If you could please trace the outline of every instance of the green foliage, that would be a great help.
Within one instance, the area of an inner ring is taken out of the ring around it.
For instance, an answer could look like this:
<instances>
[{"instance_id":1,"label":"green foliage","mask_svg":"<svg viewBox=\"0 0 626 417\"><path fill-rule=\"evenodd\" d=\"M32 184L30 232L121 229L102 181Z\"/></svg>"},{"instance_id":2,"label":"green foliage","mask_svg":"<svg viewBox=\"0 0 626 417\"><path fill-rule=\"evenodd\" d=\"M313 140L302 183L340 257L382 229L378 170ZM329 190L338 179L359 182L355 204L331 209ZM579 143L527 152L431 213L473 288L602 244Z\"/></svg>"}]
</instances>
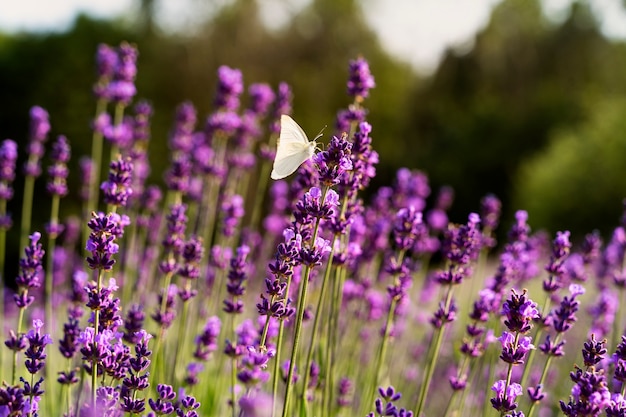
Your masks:
<instances>
[{"instance_id":1,"label":"green foliage","mask_svg":"<svg viewBox=\"0 0 626 417\"><path fill-rule=\"evenodd\" d=\"M569 229L581 236L596 227L607 234L619 219L622 209L620 202L626 195L626 176L624 176L624 155L626 155L626 99L604 97L599 99L588 99L589 120L579 126L562 129L551 135L550 144L545 151L524 163L520 168L514 202L516 207L523 207L528 210L531 223L536 227L544 227L559 230Z\"/></svg>"},{"instance_id":2,"label":"green foliage","mask_svg":"<svg viewBox=\"0 0 626 417\"><path fill-rule=\"evenodd\" d=\"M527 207L525 203L518 200L519 206L512 207L510 203L518 166L544 148L550 140L550 132L560 126L568 126L585 119L587 110L584 101L590 92L601 95L626 88L626 80L620 68L605 64L620 59L621 47L608 41L599 32L598 25L586 7L574 5L567 20L559 26L549 22L543 17L538 1L507 0L494 9L489 25L476 37L473 49L467 53L449 52L432 79L414 92L406 130L411 137L405 143L399 164L423 168L429 175L434 185L449 184L456 189L456 200L453 215L458 221L467 210L477 210L479 199L490 191L501 197L509 218L514 210Z\"/></svg>"}]
</instances>

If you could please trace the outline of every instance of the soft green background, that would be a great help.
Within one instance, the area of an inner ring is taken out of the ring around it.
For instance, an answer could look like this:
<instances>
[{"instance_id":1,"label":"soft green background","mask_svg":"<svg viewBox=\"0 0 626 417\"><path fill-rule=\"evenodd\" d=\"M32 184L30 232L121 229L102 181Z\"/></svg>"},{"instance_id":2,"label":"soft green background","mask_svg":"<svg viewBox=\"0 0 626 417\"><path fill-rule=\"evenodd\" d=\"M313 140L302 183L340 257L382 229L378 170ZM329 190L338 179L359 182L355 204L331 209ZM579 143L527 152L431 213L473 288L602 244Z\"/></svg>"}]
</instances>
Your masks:
<instances>
[{"instance_id":1,"label":"soft green background","mask_svg":"<svg viewBox=\"0 0 626 417\"><path fill-rule=\"evenodd\" d=\"M73 171L77 170L78 157L90 153L90 122L95 106L90 90L95 78L93 57L98 43L117 44L124 39L136 43L139 49L138 98L148 99L155 107L151 148L154 181L160 181L166 160L166 139L173 120L175 105L189 99L198 107L201 124L211 108L217 66L224 64L242 69L246 83L288 81L295 94L294 115L307 132L317 133L323 125L332 125L336 111L347 103L345 88L348 61L360 54L369 60L377 85L367 102L376 148L382 156L374 186L389 183L400 165L427 171L434 191L446 184L453 186L457 197L451 213L452 220L464 221L469 211L477 211L480 198L490 191L504 200L505 224L509 224L516 209L529 209L532 228L572 229L575 240L597 227L606 235L619 221L626 189L626 134L625 129L626 45L601 36L598 23L585 2L574 3L566 20L556 24L545 19L537 0L504 0L494 9L489 25L477 35L473 48L463 53L449 51L433 75L423 76L412 71L409 65L387 54L361 16L364 3L354 0L315 0L280 32L269 30L260 22L256 0L234 0L219 8L197 33L186 35L164 35L150 20L151 1L142 1L141 19L98 21L82 16L67 33L0 35L0 137L16 139L24 151L29 108L37 103L50 111L53 135L65 133L73 143ZM21 184L18 177L12 211L18 212ZM72 198L77 199L78 176L72 175ZM67 212L79 208L69 200L62 205ZM49 208L42 207L42 224Z\"/></svg>"}]
</instances>

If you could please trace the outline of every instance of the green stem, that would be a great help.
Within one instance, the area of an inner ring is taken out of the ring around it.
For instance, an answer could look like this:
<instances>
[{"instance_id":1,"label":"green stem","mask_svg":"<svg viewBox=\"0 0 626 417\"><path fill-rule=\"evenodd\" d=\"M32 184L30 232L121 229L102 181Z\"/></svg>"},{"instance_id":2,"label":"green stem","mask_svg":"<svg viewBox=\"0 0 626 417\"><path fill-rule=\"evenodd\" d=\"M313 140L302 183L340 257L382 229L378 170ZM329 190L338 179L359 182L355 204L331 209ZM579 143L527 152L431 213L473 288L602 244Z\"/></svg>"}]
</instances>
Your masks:
<instances>
[{"instance_id":1,"label":"green stem","mask_svg":"<svg viewBox=\"0 0 626 417\"><path fill-rule=\"evenodd\" d=\"M14 351L13 355L12 374L12 385L15 385L16 381L18 351ZM25 308L20 308L19 311L18 320L17 333L17 337L20 337L22 333L22 325L24 316Z\"/></svg>"},{"instance_id":2,"label":"green stem","mask_svg":"<svg viewBox=\"0 0 626 417\"><path fill-rule=\"evenodd\" d=\"M0 333L4 332L4 321L5 311L4 307L5 285L4 274L6 258L6 234L7 230L4 228L0 228ZM0 216L6 216L6 200L0 198ZM5 369L4 364L4 349L0 349L0 369ZM4 375L2 371L0 371L0 380L4 380Z\"/></svg>"},{"instance_id":3,"label":"green stem","mask_svg":"<svg viewBox=\"0 0 626 417\"><path fill-rule=\"evenodd\" d=\"M276 416L277 401L278 393L278 387L280 371L280 367L281 349L283 341L284 327L284 320L280 320L279 326L279 330L277 338L277 344L276 353L274 359L274 367L272 383L272 395L273 399L272 404L272 417Z\"/></svg>"},{"instance_id":4,"label":"green stem","mask_svg":"<svg viewBox=\"0 0 626 417\"><path fill-rule=\"evenodd\" d=\"M46 271L44 293L45 315L46 331L50 336L54 338L54 332L52 326L52 301L53 279L53 269L54 253L56 241L57 233L51 233L48 239L48 243L46 265ZM50 220L50 225L52 229L56 228L58 225L60 198L58 195L53 195L52 200Z\"/></svg>"},{"instance_id":5,"label":"green stem","mask_svg":"<svg viewBox=\"0 0 626 417\"><path fill-rule=\"evenodd\" d=\"M27 175L25 179L23 199L22 203L20 240L19 253L23 253L27 245L29 235L31 226L32 208L34 189L35 177L31 175Z\"/></svg>"},{"instance_id":6,"label":"green stem","mask_svg":"<svg viewBox=\"0 0 626 417\"><path fill-rule=\"evenodd\" d=\"M100 180L102 159L103 137L99 132L94 131L92 137L92 150L91 155L92 169L89 187L88 199L86 205L86 215L89 216L92 212L97 211L99 195L99 184ZM99 99L97 102L95 116L97 118L106 111L107 104L108 104L107 100ZM90 232L85 222L83 230L83 240L86 241Z\"/></svg>"},{"instance_id":7,"label":"green stem","mask_svg":"<svg viewBox=\"0 0 626 417\"><path fill-rule=\"evenodd\" d=\"M96 415L96 398L97 380L97 376L98 362L94 359L92 362L91 389L91 393L92 409ZM97 340L99 325L99 318L100 312L97 308L94 312L94 344L97 349ZM96 290L99 295L101 289L103 274L103 270L99 268L98 273Z\"/></svg>"},{"instance_id":8,"label":"green stem","mask_svg":"<svg viewBox=\"0 0 626 417\"><path fill-rule=\"evenodd\" d=\"M541 377L537 385L543 385L547 377L549 367L554 356L548 355L546 362L543 369ZM527 412L526 417L531 417L533 414L535 408L539 401L536 401L531 403L528 413ZM562 334L563 333L557 333L556 337L554 342L555 346L559 344Z\"/></svg>"},{"instance_id":9,"label":"green stem","mask_svg":"<svg viewBox=\"0 0 626 417\"><path fill-rule=\"evenodd\" d=\"M178 336L177 343L175 344L174 367L172 367L171 372L170 381L177 381L177 377L176 372L179 368L180 352L185 350L184 347L186 338L185 336L188 325L187 320L188 311L189 307L189 300L183 302L183 308L180 321L178 328Z\"/></svg>"},{"instance_id":10,"label":"green stem","mask_svg":"<svg viewBox=\"0 0 626 417\"><path fill-rule=\"evenodd\" d=\"M522 386L526 386L527 381L530 374L530 369L535 357L536 352L535 350L531 350L528 355L522 375L520 383ZM550 307L551 302L550 293L545 298L543 307L540 313L542 318L546 316ZM537 345L540 341L544 328L539 326L534 338L534 344Z\"/></svg>"},{"instance_id":11,"label":"green stem","mask_svg":"<svg viewBox=\"0 0 626 417\"><path fill-rule=\"evenodd\" d=\"M335 235L331 248L332 248L327 262L325 272L322 283L314 317L313 330L312 328L311 338L306 359L306 364L304 370L304 378L302 394L302 407L305 408L308 402L306 393L310 379L310 374L309 370L312 363L313 351L317 343L319 326L321 321L323 305L326 297L326 291L331 271L334 254L335 240L337 239L337 235Z\"/></svg>"},{"instance_id":12,"label":"green stem","mask_svg":"<svg viewBox=\"0 0 626 417\"><path fill-rule=\"evenodd\" d=\"M231 391L232 413L232 417L236 417L236 392L237 370L237 359L234 355L231 359ZM236 340L236 314L230 314L230 333L232 340ZM237 296L233 297L233 302L236 303L237 301Z\"/></svg>"},{"instance_id":13,"label":"green stem","mask_svg":"<svg viewBox=\"0 0 626 417\"><path fill-rule=\"evenodd\" d=\"M299 346L305 307L306 307L306 300L308 292L309 277L311 269L311 265L306 265L302 275L301 289L299 293L297 309L297 314L289 369L285 390L285 396L283 408L282 417L287 417L290 404L289 401L291 396L293 375L295 370L297 355ZM317 218L315 224L312 237L309 243L313 246L315 243L319 230L320 218ZM329 187L325 187L322 193L321 201L325 202L326 195L328 191Z\"/></svg>"},{"instance_id":14,"label":"green stem","mask_svg":"<svg viewBox=\"0 0 626 417\"><path fill-rule=\"evenodd\" d=\"M424 381L423 380L416 413L416 417L420 417L424 402L428 393L430 384L434 373L434 369L437 362L444 333L445 323L443 323L442 326L436 329L431 340L432 356L426 365L426 371ZM445 304L445 311L448 311L452 300L453 287L450 285L447 289L447 294Z\"/></svg>"}]
</instances>

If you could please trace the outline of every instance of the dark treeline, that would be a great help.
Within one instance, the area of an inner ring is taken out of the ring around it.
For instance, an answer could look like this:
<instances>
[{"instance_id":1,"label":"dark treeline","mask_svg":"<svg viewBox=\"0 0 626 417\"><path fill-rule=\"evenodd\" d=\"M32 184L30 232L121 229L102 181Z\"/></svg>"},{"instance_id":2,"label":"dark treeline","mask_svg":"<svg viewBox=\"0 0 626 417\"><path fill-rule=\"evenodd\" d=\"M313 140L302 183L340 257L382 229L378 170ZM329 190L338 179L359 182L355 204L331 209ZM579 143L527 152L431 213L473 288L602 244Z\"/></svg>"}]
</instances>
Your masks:
<instances>
[{"instance_id":1,"label":"dark treeline","mask_svg":"<svg viewBox=\"0 0 626 417\"><path fill-rule=\"evenodd\" d=\"M503 200L508 225L515 209L528 209L533 228L571 229L577 237L595 227L606 233L619 221L626 184L623 173L626 143L624 124L626 77L622 63L626 57L624 44L602 37L598 22L584 3L574 3L566 20L556 24L544 18L538 0L504 0L494 10L489 25L476 36L473 48L465 52L448 51L437 70L429 77L417 75L405 62L386 53L364 19L359 0L315 0L283 29L270 30L261 23L256 0L234 0L213 13L193 34L163 34L150 18L153 1L144 1L140 20L100 21L81 15L66 33L0 35L0 136L16 140L23 151L28 127L28 109L37 103L49 110L53 135L66 134L73 144L72 170L77 170L78 157L90 154L90 125L95 105L91 90L94 79L94 56L98 43L119 44L123 39L137 44L139 50L138 97L149 100L154 108L151 149L152 179L159 182L165 165L167 136L178 104L188 99L195 104L201 116L210 112L217 66L224 64L242 69L247 83L287 81L294 88L294 117L312 135L328 124L329 135L336 110L346 105L345 81L348 60L360 55L368 59L377 84L368 102L375 146L382 158L374 185L389 184L400 165L423 170L429 174L434 195L441 185L451 185L457 192L451 219L464 222L468 212L478 210L480 198L491 191ZM12 211L18 212L21 185L18 177ZM67 200L64 210L78 210L78 203ZM41 207L40 223L44 222L49 208ZM78 190L78 183L70 183L71 190Z\"/></svg>"}]
</instances>

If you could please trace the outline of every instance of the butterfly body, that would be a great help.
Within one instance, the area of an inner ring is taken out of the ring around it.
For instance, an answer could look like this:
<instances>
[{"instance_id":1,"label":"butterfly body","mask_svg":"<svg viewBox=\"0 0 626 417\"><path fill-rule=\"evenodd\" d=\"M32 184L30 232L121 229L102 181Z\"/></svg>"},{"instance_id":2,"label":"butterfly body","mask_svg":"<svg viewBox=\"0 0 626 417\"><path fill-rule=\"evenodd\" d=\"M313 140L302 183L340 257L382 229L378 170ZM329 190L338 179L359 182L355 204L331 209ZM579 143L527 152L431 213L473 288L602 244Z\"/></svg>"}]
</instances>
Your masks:
<instances>
[{"instance_id":1,"label":"butterfly body","mask_svg":"<svg viewBox=\"0 0 626 417\"><path fill-rule=\"evenodd\" d=\"M316 140L309 141L305 133L299 125L290 117L286 115L281 115L281 129L279 138L277 144L277 150L271 175L272 179L276 180L284 178L290 175L297 170L300 165L313 156L317 145Z\"/></svg>"}]
</instances>

